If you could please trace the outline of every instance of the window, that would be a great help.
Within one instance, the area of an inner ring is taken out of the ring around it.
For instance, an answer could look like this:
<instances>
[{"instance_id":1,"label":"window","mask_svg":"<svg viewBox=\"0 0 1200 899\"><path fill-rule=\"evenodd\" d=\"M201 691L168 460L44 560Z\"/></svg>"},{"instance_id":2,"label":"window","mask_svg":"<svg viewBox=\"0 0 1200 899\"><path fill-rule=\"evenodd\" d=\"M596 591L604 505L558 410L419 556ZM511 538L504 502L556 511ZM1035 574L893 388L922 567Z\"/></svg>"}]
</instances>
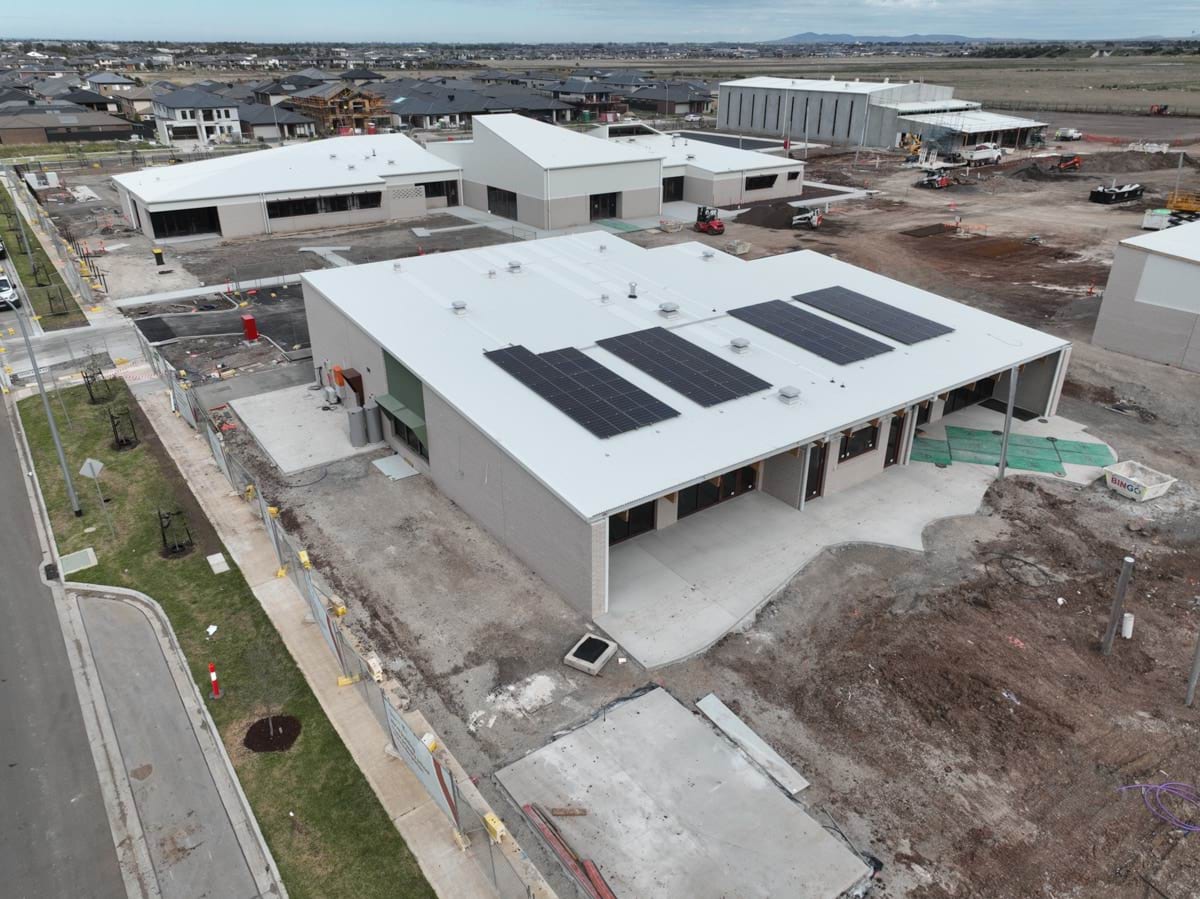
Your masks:
<instances>
[{"instance_id":1,"label":"window","mask_svg":"<svg viewBox=\"0 0 1200 899\"><path fill-rule=\"evenodd\" d=\"M354 194L351 197L353 208L361 209L380 208L382 204L382 192L377 191Z\"/></svg>"},{"instance_id":2,"label":"window","mask_svg":"<svg viewBox=\"0 0 1200 899\"><path fill-rule=\"evenodd\" d=\"M267 201L268 218L279 218L349 211L355 209L380 208L382 200L382 192L366 192L354 194Z\"/></svg>"},{"instance_id":3,"label":"window","mask_svg":"<svg viewBox=\"0 0 1200 899\"><path fill-rule=\"evenodd\" d=\"M427 449L414 430L398 419L389 416L392 422L395 435L422 458L427 461L429 458Z\"/></svg>"},{"instance_id":4,"label":"window","mask_svg":"<svg viewBox=\"0 0 1200 899\"><path fill-rule=\"evenodd\" d=\"M646 503L613 515L609 519L609 546L613 545L654 529L656 521L656 501L652 500Z\"/></svg>"},{"instance_id":5,"label":"window","mask_svg":"<svg viewBox=\"0 0 1200 899\"><path fill-rule=\"evenodd\" d=\"M746 178L745 185L745 190L761 190L773 187L777 179L777 174L772 174L768 175L762 175L750 176Z\"/></svg>"},{"instance_id":6,"label":"window","mask_svg":"<svg viewBox=\"0 0 1200 899\"><path fill-rule=\"evenodd\" d=\"M350 209L350 195L337 195L335 196L320 197L318 204L321 212L344 212Z\"/></svg>"},{"instance_id":7,"label":"window","mask_svg":"<svg viewBox=\"0 0 1200 899\"><path fill-rule=\"evenodd\" d=\"M839 452L838 461L841 462L873 451L878 446L879 430L879 425L870 425L853 432L849 436L843 435Z\"/></svg>"},{"instance_id":8,"label":"window","mask_svg":"<svg viewBox=\"0 0 1200 899\"><path fill-rule=\"evenodd\" d=\"M278 218L318 214L319 210L317 198L304 198L284 200L268 201L267 208L269 218Z\"/></svg>"},{"instance_id":9,"label":"window","mask_svg":"<svg viewBox=\"0 0 1200 899\"><path fill-rule=\"evenodd\" d=\"M794 181L798 179L800 172L798 171L792 171L787 173L787 181Z\"/></svg>"}]
</instances>

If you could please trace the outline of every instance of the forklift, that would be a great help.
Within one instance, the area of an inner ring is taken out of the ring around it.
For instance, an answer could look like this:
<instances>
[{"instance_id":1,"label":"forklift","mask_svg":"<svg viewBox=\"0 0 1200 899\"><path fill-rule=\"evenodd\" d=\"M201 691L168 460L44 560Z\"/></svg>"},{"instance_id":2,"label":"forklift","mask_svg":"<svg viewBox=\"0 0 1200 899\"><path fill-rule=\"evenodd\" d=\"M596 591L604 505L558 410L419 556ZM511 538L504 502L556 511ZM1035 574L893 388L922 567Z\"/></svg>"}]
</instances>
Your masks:
<instances>
[{"instance_id":1,"label":"forklift","mask_svg":"<svg viewBox=\"0 0 1200 899\"><path fill-rule=\"evenodd\" d=\"M704 206L699 206L697 210L697 216L694 229L699 232L712 235L722 235L725 231L725 226L722 220L718 217L719 211L716 207Z\"/></svg>"}]
</instances>

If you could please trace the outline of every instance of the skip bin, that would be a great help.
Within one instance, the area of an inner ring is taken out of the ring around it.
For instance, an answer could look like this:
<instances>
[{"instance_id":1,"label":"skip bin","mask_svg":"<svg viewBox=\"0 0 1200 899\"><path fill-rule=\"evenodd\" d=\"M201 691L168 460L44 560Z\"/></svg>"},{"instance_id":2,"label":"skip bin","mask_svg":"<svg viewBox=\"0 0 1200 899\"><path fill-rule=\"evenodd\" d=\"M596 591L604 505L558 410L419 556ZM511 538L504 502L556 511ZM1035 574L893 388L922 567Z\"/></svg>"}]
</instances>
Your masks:
<instances>
[{"instance_id":1,"label":"skip bin","mask_svg":"<svg viewBox=\"0 0 1200 899\"><path fill-rule=\"evenodd\" d=\"M1148 467L1136 461L1128 460L1104 467L1107 486L1115 492L1139 502L1143 502L1163 496L1177 479Z\"/></svg>"}]
</instances>

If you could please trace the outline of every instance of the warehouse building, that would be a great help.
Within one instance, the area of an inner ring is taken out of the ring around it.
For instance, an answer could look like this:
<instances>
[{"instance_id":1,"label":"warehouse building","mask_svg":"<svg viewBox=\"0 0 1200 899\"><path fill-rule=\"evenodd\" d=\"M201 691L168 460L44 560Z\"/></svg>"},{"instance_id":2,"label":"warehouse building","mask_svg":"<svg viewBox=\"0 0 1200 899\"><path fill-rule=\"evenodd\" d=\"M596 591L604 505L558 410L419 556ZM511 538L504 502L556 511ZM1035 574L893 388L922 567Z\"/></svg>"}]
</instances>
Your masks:
<instances>
[{"instance_id":1,"label":"warehouse building","mask_svg":"<svg viewBox=\"0 0 1200 899\"><path fill-rule=\"evenodd\" d=\"M460 168L428 152L404 135L390 134L334 138L167 167L159 167L113 176L125 215L132 226L157 240L198 236L242 237L370 224L425 215L428 210L457 204L461 188Z\"/></svg>"},{"instance_id":2,"label":"warehouse building","mask_svg":"<svg viewBox=\"0 0 1200 899\"><path fill-rule=\"evenodd\" d=\"M473 116L472 139L430 143L426 148L463 171L463 203L539 229L559 229L607 219L633 219L661 214L662 159L513 113Z\"/></svg>"},{"instance_id":3,"label":"warehouse building","mask_svg":"<svg viewBox=\"0 0 1200 899\"><path fill-rule=\"evenodd\" d=\"M1117 247L1093 336L1093 343L1103 347L1158 362L1200 372L1200 291L1196 286L1200 281L1200 221L1124 240Z\"/></svg>"},{"instance_id":4,"label":"warehouse building","mask_svg":"<svg viewBox=\"0 0 1200 899\"><path fill-rule=\"evenodd\" d=\"M977 102L954 99L954 87L914 82L907 83L797 79L763 76L722 83L719 89L718 130L840 145L886 148L909 146L913 137L935 144L947 154L986 141L1013 148L1028 146L1039 140L1047 124L1041 122L983 111Z\"/></svg>"},{"instance_id":5,"label":"warehouse building","mask_svg":"<svg viewBox=\"0 0 1200 899\"><path fill-rule=\"evenodd\" d=\"M1067 342L807 250L747 262L694 241L646 250L604 232L593 231L536 241L307 273L302 279L317 378L330 384L335 365L354 388L345 401L381 407L386 440L585 616L604 616L622 588L640 577L616 546L667 528L690 534L689 553L707 555L703 540L741 500L798 515L833 494L908 462L917 426L970 404L1007 397L1013 376L1017 409L1039 417L1054 414L1070 354ZM752 559L753 539L727 531L710 550Z\"/></svg>"},{"instance_id":6,"label":"warehouse building","mask_svg":"<svg viewBox=\"0 0 1200 899\"><path fill-rule=\"evenodd\" d=\"M694 140L685 135L666 134L640 123L598 125L590 134L662 159L662 202L683 201L704 205L726 207L764 200L799 197L802 193L804 162L701 140Z\"/></svg>"}]
</instances>

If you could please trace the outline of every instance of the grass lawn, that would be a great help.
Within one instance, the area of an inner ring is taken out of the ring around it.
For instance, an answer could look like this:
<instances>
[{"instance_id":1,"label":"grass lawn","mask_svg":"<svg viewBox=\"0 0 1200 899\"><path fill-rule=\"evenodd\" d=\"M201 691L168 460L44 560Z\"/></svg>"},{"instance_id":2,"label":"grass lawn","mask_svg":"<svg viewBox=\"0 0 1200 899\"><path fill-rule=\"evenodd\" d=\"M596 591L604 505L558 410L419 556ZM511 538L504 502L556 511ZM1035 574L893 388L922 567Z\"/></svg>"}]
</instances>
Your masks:
<instances>
[{"instance_id":1,"label":"grass lawn","mask_svg":"<svg viewBox=\"0 0 1200 899\"><path fill-rule=\"evenodd\" d=\"M104 462L102 485L117 537L111 537L91 480L74 478L85 515L72 516L40 399L28 397L19 406L61 553L94 546L100 565L79 573L78 580L137 589L157 600L167 612L203 696L210 692L207 663L215 662L226 696L208 705L292 897L429 897L434 895L409 851L323 711L237 567L224 574L213 575L205 556L225 549L122 381L115 381L110 403L92 406L82 386L61 392L71 423L51 398L72 473L90 456ZM254 754L241 745L248 725L269 713L298 717L304 730L287 752ZM183 512L196 545L188 555L164 559L156 509ZM108 409L131 409L141 443L135 449L114 452ZM205 628L212 623L219 627L213 639L206 639Z\"/></svg>"},{"instance_id":2,"label":"grass lawn","mask_svg":"<svg viewBox=\"0 0 1200 899\"><path fill-rule=\"evenodd\" d=\"M32 228L26 222L25 234L33 251L32 261L24 251L15 217L18 213L11 198L6 190L0 189L0 236L8 252L8 258L0 262L0 266L12 267L16 270L25 288L43 330L50 331L86 325L87 320L61 276L45 252ZM35 261L40 270L41 285L33 270ZM52 297L56 305L51 305Z\"/></svg>"},{"instance_id":3,"label":"grass lawn","mask_svg":"<svg viewBox=\"0 0 1200 899\"><path fill-rule=\"evenodd\" d=\"M95 142L73 142L13 145L0 145L0 159L20 159L24 157L57 157L108 152L127 152L131 149L150 149L158 146L149 142L109 141L97 141Z\"/></svg>"}]
</instances>

